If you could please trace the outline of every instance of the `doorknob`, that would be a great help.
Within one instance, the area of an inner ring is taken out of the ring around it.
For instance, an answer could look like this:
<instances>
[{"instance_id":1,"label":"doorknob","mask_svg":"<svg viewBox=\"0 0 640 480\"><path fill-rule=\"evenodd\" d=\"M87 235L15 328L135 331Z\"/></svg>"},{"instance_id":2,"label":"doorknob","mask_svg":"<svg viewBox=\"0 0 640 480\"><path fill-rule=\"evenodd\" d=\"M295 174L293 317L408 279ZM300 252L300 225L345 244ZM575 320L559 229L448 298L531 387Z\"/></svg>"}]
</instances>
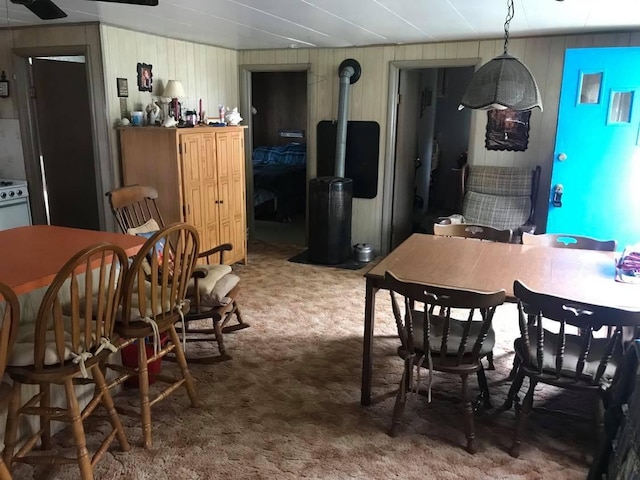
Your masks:
<instances>
[{"instance_id":1,"label":"doorknob","mask_svg":"<svg viewBox=\"0 0 640 480\"><path fill-rule=\"evenodd\" d=\"M562 184L557 184L554 188L553 194L552 205L555 207L562 207L562 201L563 189L564 189Z\"/></svg>"},{"instance_id":2,"label":"doorknob","mask_svg":"<svg viewBox=\"0 0 640 480\"><path fill-rule=\"evenodd\" d=\"M558 154L558 159L559 161L563 161L567 159L567 154L565 153L562 153Z\"/></svg>"}]
</instances>

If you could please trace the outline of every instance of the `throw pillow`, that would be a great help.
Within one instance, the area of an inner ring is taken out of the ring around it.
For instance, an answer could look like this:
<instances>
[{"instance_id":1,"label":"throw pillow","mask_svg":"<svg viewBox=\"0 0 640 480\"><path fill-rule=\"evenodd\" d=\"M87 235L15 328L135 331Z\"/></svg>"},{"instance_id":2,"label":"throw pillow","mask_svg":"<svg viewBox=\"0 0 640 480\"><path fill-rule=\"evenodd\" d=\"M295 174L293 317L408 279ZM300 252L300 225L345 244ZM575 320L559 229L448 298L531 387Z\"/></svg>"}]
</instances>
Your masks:
<instances>
[{"instance_id":1,"label":"throw pillow","mask_svg":"<svg viewBox=\"0 0 640 480\"><path fill-rule=\"evenodd\" d=\"M232 298L228 297L227 296L240 280L238 276L232 273L228 273L218 280L213 290L209 293L201 296L201 304L210 307L225 306L232 302Z\"/></svg>"},{"instance_id":2,"label":"throw pillow","mask_svg":"<svg viewBox=\"0 0 640 480\"><path fill-rule=\"evenodd\" d=\"M147 259L151 266L153 259L152 255L156 255L159 268L159 272L160 276L164 266L168 267L169 277L173 276L174 271L175 258L171 248L166 246L165 238L160 238L156 243L154 248L147 254ZM138 232L136 235L149 239L158 232L156 231L151 231L149 232ZM165 263L165 253L169 255Z\"/></svg>"},{"instance_id":3,"label":"throw pillow","mask_svg":"<svg viewBox=\"0 0 640 480\"><path fill-rule=\"evenodd\" d=\"M137 235L141 233L147 233L151 232L154 233L161 229L155 219L151 219L139 226L134 228L129 228L127 231L128 234L133 235Z\"/></svg>"},{"instance_id":4,"label":"throw pillow","mask_svg":"<svg viewBox=\"0 0 640 480\"><path fill-rule=\"evenodd\" d=\"M151 219L137 227L127 229L127 234L134 235L142 234L147 233L153 233L157 232L160 228L158 224L155 219ZM150 275L151 271L151 267L146 259L143 263L142 268L146 276Z\"/></svg>"}]
</instances>

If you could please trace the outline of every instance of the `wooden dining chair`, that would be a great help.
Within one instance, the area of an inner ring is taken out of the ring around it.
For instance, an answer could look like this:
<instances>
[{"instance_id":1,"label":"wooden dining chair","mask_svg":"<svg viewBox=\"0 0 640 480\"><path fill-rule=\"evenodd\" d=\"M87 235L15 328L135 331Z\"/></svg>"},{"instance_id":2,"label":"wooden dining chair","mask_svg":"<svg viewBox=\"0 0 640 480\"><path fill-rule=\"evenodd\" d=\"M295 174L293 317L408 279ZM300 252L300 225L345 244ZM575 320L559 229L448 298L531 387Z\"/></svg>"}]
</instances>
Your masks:
<instances>
[{"instance_id":1,"label":"wooden dining chair","mask_svg":"<svg viewBox=\"0 0 640 480\"><path fill-rule=\"evenodd\" d=\"M584 249L600 251L607 251L612 252L616 250L617 244L616 240L600 240L589 237L565 234L540 234L536 235L527 233L523 233L521 242L525 245L541 246L559 248L569 248Z\"/></svg>"},{"instance_id":2,"label":"wooden dining chair","mask_svg":"<svg viewBox=\"0 0 640 480\"><path fill-rule=\"evenodd\" d=\"M598 240L590 237L561 234L541 234L535 235L524 232L522 235L522 241L523 245L539 246L555 248L584 249L591 250L612 252L616 250L617 244L616 240ZM519 357L515 355L513 366L509 376L510 380L515 377L519 363ZM507 402L503 405L507 409L511 407L511 403ZM608 336L612 335L614 329L608 328ZM533 323L533 318L529 318L529 323Z\"/></svg>"},{"instance_id":3,"label":"wooden dining chair","mask_svg":"<svg viewBox=\"0 0 640 480\"><path fill-rule=\"evenodd\" d=\"M495 344L495 336L491 324L496 307L505 301L505 290L488 293L452 288L447 288L399 279L391 272L385 272L385 282L391 292L392 308L401 344L397 352L404 361L404 368L394 408L390 435L395 436L401 423L403 413L409 392L422 393L422 385L413 386L414 368L429 370L427 392L430 402L432 370L460 376L462 383L462 395L464 428L467 441L466 448L469 453L476 453L472 400L468 384L468 375L477 374L482 396L486 404L489 399L488 386L481 359L487 356ZM466 320L457 320L451 317L451 309L464 309L470 312ZM443 309L441 314L431 314L434 305ZM481 320L474 320L473 310L480 311ZM403 310L400 305L397 296L402 297Z\"/></svg>"},{"instance_id":4,"label":"wooden dining chair","mask_svg":"<svg viewBox=\"0 0 640 480\"><path fill-rule=\"evenodd\" d=\"M40 305L35 324L26 323L20 327L6 370L13 382L5 430L3 459L9 467L14 462L57 465L77 463L82 480L94 479L93 468L116 437L123 451L128 451L130 447L109 390L113 385L106 382L101 366L116 349L117 341L113 333L115 319L121 299L122 282L128 270L128 261L125 251L117 246L103 243L83 249L70 259L57 274L45 294ZM100 403L105 407L112 429L93 455L89 456L85 437L84 422ZM76 454L74 459L61 453L37 454L32 451L39 440L43 450L51 450L51 421L70 423ZM16 453L17 428L24 416L39 416L40 427ZM51 385L63 385L66 396L66 408L49 405ZM39 392L21 405L21 384L40 385ZM86 390L81 394L75 389L78 384L94 384L93 395L83 409L80 404L87 395Z\"/></svg>"},{"instance_id":5,"label":"wooden dining chair","mask_svg":"<svg viewBox=\"0 0 640 480\"><path fill-rule=\"evenodd\" d=\"M0 283L0 380L4 373L8 359L17 336L20 316L19 302L13 290L7 285ZM6 408L11 398L11 385L0 381L0 408ZM0 458L0 480L12 480L10 472L2 458Z\"/></svg>"},{"instance_id":6,"label":"wooden dining chair","mask_svg":"<svg viewBox=\"0 0 640 480\"><path fill-rule=\"evenodd\" d=\"M519 414L510 453L514 457L518 457L528 417L532 409L535 389L538 383L594 394L597 408L596 422L599 435L603 433L604 398L622 361L624 352L623 327L640 327L640 311L632 311L578 302L534 291L516 279L514 283L514 294L518 300L520 336L514 344L516 354L520 361L517 373L509 392L507 402L511 403L521 387L525 376L529 378L529 387ZM614 327L613 336L606 338L597 338L592 334L604 326ZM581 335L568 333L567 326L577 327Z\"/></svg>"},{"instance_id":7,"label":"wooden dining chair","mask_svg":"<svg viewBox=\"0 0 640 480\"><path fill-rule=\"evenodd\" d=\"M190 310L185 316L185 328L188 342L216 342L218 355L188 357L190 362L211 363L232 359L226 350L223 334L237 331L249 327L242 316L238 301L240 290L239 279L232 274L232 270L225 262L224 254L234 247L230 244L222 244L198 254L198 264L194 270L193 277L187 290L187 297L190 301ZM111 208L119 226L124 233L140 234L144 235L164 227L164 222L157 203L158 193L154 187L141 185L129 185L107 192ZM200 321L211 321L211 326L192 327L191 322Z\"/></svg>"},{"instance_id":8,"label":"wooden dining chair","mask_svg":"<svg viewBox=\"0 0 640 480\"><path fill-rule=\"evenodd\" d=\"M493 227L473 224L434 224L434 235L469 238L506 243L510 243L512 238L512 231L509 229L500 230Z\"/></svg>"},{"instance_id":9,"label":"wooden dining chair","mask_svg":"<svg viewBox=\"0 0 640 480\"><path fill-rule=\"evenodd\" d=\"M176 331L175 324L182 322L188 309L188 302L185 297L187 286L197 259L198 237L194 227L184 223L174 223L151 235L133 259L123 289L121 316L116 323L115 330L121 340L121 347L135 344L137 351L137 366L128 366L109 363L107 367L119 373L116 383L120 383L134 376L138 377L140 404L139 411L117 406L119 413L141 417L144 447L149 448L152 443L151 406L165 398L181 386L185 387L193 407L201 405L197 397L193 380L187 366L181 340ZM160 374L153 374L154 379L169 385L151 398L149 365L170 353L174 351L181 374L176 378ZM151 341L153 348L152 355L147 355L146 339Z\"/></svg>"},{"instance_id":10,"label":"wooden dining chair","mask_svg":"<svg viewBox=\"0 0 640 480\"><path fill-rule=\"evenodd\" d=\"M510 243L512 240L513 232L509 229L500 230L489 226L473 224L434 224L434 235L469 238L486 241L491 241L505 243ZM495 370L493 352L490 352L487 356L488 370Z\"/></svg>"}]
</instances>

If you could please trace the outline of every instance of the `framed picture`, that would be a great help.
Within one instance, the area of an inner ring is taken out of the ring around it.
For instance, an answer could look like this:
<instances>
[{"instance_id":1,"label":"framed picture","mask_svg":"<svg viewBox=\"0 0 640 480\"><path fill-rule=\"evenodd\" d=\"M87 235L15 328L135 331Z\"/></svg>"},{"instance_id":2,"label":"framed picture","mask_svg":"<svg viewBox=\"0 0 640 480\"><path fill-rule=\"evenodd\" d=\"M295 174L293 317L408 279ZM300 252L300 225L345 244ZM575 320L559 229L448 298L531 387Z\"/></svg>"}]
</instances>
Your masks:
<instances>
[{"instance_id":1,"label":"framed picture","mask_svg":"<svg viewBox=\"0 0 640 480\"><path fill-rule=\"evenodd\" d=\"M485 146L487 150L497 150L526 151L528 144L529 130L531 111L517 111L508 109L500 110L494 110L487 111L488 115L485 142Z\"/></svg>"},{"instance_id":2,"label":"framed picture","mask_svg":"<svg viewBox=\"0 0 640 480\"><path fill-rule=\"evenodd\" d=\"M117 96L120 97L128 97L128 82L127 78L117 78Z\"/></svg>"},{"instance_id":3,"label":"framed picture","mask_svg":"<svg viewBox=\"0 0 640 480\"><path fill-rule=\"evenodd\" d=\"M137 63L137 75L138 91L147 91L152 92L152 65L143 63Z\"/></svg>"}]
</instances>

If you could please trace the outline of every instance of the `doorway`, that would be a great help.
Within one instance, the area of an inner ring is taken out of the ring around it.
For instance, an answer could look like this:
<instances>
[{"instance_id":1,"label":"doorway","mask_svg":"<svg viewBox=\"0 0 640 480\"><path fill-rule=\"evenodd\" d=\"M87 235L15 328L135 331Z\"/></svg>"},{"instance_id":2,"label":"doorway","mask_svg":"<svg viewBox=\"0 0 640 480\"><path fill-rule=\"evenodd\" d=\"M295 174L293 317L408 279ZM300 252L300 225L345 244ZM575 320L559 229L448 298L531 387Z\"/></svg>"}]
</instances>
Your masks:
<instances>
[{"instance_id":1,"label":"doorway","mask_svg":"<svg viewBox=\"0 0 640 480\"><path fill-rule=\"evenodd\" d=\"M251 73L251 88L250 105L252 121L251 136L252 149L251 170L247 169L253 184L254 238L269 243L281 243L306 246L306 200L307 178L306 146L307 134L307 71L263 71Z\"/></svg>"},{"instance_id":2,"label":"doorway","mask_svg":"<svg viewBox=\"0 0 640 480\"><path fill-rule=\"evenodd\" d=\"M459 110L458 106L464 90L474 71L474 66L440 66L431 68L399 68L398 73L395 119L395 134L391 225L389 245L391 249L395 248L413 232L432 233L434 220L439 216L455 213L459 205L460 185L459 169L466 162L472 113L469 109Z\"/></svg>"},{"instance_id":3,"label":"doorway","mask_svg":"<svg viewBox=\"0 0 640 480\"><path fill-rule=\"evenodd\" d=\"M34 203L32 208L44 213L47 224L96 230L100 230L100 218L97 189L90 102L85 55L64 56L32 57L27 58L32 95L30 107L34 124L37 162L30 171L37 171L39 175L38 181L30 181L30 185L37 185L42 194L33 197L41 200Z\"/></svg>"}]
</instances>

